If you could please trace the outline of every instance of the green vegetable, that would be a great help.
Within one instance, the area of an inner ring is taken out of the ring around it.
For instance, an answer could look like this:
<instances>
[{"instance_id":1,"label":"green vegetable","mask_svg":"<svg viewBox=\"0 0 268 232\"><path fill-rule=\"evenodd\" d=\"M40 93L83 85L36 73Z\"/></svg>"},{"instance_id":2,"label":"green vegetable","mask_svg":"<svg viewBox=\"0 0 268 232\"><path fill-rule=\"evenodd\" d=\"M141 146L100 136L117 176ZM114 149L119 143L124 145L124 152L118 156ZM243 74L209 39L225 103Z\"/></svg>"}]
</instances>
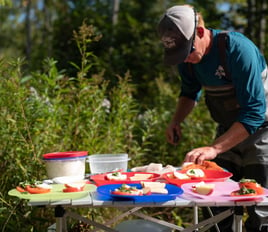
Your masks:
<instances>
[{"instance_id":1,"label":"green vegetable","mask_svg":"<svg viewBox=\"0 0 268 232\"><path fill-rule=\"evenodd\" d=\"M124 192L129 192L129 193L133 191L136 191L138 189L136 187L132 187L125 184L121 184L123 185L119 188L118 189L119 191Z\"/></svg>"},{"instance_id":2,"label":"green vegetable","mask_svg":"<svg viewBox=\"0 0 268 232\"><path fill-rule=\"evenodd\" d=\"M112 173L112 176L119 176L121 174L119 172L116 172Z\"/></svg>"},{"instance_id":3,"label":"green vegetable","mask_svg":"<svg viewBox=\"0 0 268 232\"><path fill-rule=\"evenodd\" d=\"M243 195L252 194L256 194L256 191L254 189L250 189L243 187L241 188L239 189L241 190L239 190L237 195Z\"/></svg>"},{"instance_id":4,"label":"green vegetable","mask_svg":"<svg viewBox=\"0 0 268 232\"><path fill-rule=\"evenodd\" d=\"M255 179L248 179L244 178L242 179L238 182L243 183L250 182L257 183Z\"/></svg>"}]
</instances>

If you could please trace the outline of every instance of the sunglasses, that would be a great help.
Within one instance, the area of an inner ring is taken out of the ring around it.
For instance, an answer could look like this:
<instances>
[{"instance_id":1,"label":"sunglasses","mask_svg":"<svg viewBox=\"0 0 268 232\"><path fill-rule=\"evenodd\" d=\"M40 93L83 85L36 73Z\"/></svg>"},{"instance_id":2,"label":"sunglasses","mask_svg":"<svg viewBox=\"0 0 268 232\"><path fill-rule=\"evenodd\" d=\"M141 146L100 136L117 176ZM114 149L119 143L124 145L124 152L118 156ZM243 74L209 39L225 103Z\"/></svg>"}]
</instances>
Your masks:
<instances>
[{"instance_id":1,"label":"sunglasses","mask_svg":"<svg viewBox=\"0 0 268 232\"><path fill-rule=\"evenodd\" d=\"M197 21L197 14L195 9L193 9L194 13L194 31L192 43L190 53L194 52L196 49L194 45L196 33Z\"/></svg>"}]
</instances>

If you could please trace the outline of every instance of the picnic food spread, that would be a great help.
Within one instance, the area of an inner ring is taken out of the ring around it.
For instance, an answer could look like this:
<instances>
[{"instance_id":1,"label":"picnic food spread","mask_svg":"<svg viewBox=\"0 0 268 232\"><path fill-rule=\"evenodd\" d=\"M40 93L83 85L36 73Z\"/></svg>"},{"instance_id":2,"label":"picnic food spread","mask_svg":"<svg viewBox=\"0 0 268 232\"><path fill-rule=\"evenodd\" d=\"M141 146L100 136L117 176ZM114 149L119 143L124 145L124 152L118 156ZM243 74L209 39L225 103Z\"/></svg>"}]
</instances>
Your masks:
<instances>
[{"instance_id":1,"label":"picnic food spread","mask_svg":"<svg viewBox=\"0 0 268 232\"><path fill-rule=\"evenodd\" d=\"M155 197L149 199L154 199L159 198L159 201L174 199L174 197L181 195L185 191L190 194L195 194L203 197L228 196L238 200L242 197L247 200L253 199L254 196L260 197L268 195L268 190L264 188L252 179L242 179L238 182L230 182L237 184L234 186L225 185L230 189L223 189L219 193L219 186L231 177L232 173L224 170L215 163L211 161L204 161L202 165L190 163L184 163L179 170L168 164L165 168L162 164L152 163L143 167L134 168L131 170L142 170L129 172L117 171L104 173L90 176L91 181L95 182L95 186L84 179L72 181L68 182L69 178L65 177L65 183L48 183L40 181L28 181L20 182L16 189L10 190L10 195L26 199L46 199L45 196L49 199L64 199L68 198L73 199L86 196L88 192L95 191L99 188L109 196L113 195L123 197L131 196L134 199L142 197ZM144 168L153 172L144 172ZM167 169L171 172L164 173Z\"/></svg>"}]
</instances>

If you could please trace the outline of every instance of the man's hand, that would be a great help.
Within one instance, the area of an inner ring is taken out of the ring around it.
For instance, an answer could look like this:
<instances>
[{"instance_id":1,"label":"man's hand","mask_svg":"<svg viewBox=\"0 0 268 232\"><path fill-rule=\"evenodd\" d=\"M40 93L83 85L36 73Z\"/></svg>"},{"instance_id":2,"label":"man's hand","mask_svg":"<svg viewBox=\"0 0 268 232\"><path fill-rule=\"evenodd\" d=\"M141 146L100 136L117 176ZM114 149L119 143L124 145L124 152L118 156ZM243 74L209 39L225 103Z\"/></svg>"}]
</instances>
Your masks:
<instances>
[{"instance_id":1,"label":"man's hand","mask_svg":"<svg viewBox=\"0 0 268 232\"><path fill-rule=\"evenodd\" d=\"M167 140L170 144L177 145L180 139L181 135L181 130L179 125L172 123L171 123L168 127L166 131L166 134Z\"/></svg>"},{"instance_id":2,"label":"man's hand","mask_svg":"<svg viewBox=\"0 0 268 232\"><path fill-rule=\"evenodd\" d=\"M226 151L237 145L239 143L246 139L249 135L249 134L245 128L241 123L237 122L235 122L228 131L224 133L224 134L217 138L211 146L207 146L194 149L186 154L185 158L185 162L193 162L197 164L201 164L205 160L210 160L215 159L217 155Z\"/></svg>"},{"instance_id":3,"label":"man's hand","mask_svg":"<svg viewBox=\"0 0 268 232\"><path fill-rule=\"evenodd\" d=\"M211 146L207 146L205 147L201 147L194 149L186 154L184 162L192 162L197 164L201 164L206 160L211 160L215 158L218 154L217 150L213 147Z\"/></svg>"}]
</instances>

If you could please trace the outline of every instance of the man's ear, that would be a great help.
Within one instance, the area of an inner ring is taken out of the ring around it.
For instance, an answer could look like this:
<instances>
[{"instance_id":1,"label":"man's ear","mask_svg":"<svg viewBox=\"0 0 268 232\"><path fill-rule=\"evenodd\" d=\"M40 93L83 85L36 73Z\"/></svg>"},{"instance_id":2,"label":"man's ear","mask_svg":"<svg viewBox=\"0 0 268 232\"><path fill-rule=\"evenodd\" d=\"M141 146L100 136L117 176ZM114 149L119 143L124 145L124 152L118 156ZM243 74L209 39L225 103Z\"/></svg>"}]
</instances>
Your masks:
<instances>
[{"instance_id":1,"label":"man's ear","mask_svg":"<svg viewBox=\"0 0 268 232\"><path fill-rule=\"evenodd\" d=\"M199 38L202 38L204 35L204 28L202 27L197 27L196 31L197 29L197 34Z\"/></svg>"}]
</instances>

